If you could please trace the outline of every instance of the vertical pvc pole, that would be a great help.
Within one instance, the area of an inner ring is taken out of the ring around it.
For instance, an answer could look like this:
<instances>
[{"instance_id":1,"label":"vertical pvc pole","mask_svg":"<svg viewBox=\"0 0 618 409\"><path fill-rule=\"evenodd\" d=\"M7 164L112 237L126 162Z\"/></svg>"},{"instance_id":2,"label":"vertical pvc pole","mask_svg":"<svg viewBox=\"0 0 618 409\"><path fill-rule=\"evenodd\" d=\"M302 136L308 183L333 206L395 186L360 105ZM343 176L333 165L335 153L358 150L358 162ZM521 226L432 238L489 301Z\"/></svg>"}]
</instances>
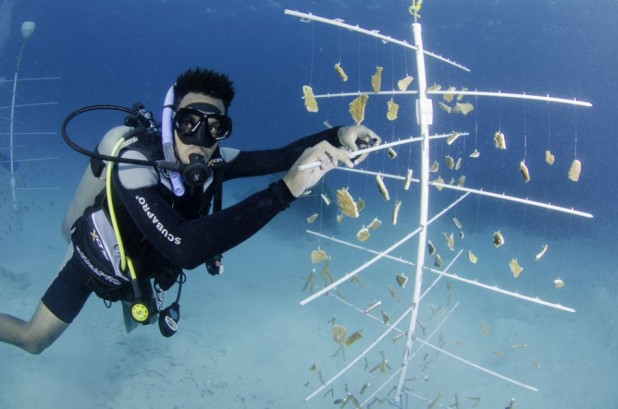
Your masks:
<instances>
[{"instance_id":1,"label":"vertical pvc pole","mask_svg":"<svg viewBox=\"0 0 618 409\"><path fill-rule=\"evenodd\" d=\"M416 112L417 122L420 128L420 134L423 139L421 146L420 206L418 243L416 263L415 282L412 298L412 306L401 370L395 394L396 401L401 401L401 394L407 371L408 363L410 357L415 336L419 305L422 286L423 272L427 234L429 193L429 127L433 120L433 110L432 101L427 98L427 85L420 23L413 23L412 28L415 46L417 47L416 54L418 85L418 99L416 103Z\"/></svg>"},{"instance_id":2,"label":"vertical pvc pole","mask_svg":"<svg viewBox=\"0 0 618 409\"><path fill-rule=\"evenodd\" d=\"M17 210L16 189L16 183L14 171L14 136L15 114L15 108L17 92L17 86L21 61L24 48L27 39L24 35L18 57L14 76L12 94L11 110L10 115L10 129L9 133L10 139L10 183L14 205L14 209Z\"/></svg>"}]
</instances>

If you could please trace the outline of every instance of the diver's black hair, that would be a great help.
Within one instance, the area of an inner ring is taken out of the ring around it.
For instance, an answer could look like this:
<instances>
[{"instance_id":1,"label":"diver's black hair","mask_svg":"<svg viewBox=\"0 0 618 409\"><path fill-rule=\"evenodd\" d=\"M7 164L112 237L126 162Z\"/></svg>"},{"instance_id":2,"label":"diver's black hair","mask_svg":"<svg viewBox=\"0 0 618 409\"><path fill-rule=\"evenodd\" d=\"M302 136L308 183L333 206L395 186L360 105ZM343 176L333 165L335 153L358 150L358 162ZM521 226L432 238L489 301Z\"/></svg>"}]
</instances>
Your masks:
<instances>
[{"instance_id":1,"label":"diver's black hair","mask_svg":"<svg viewBox=\"0 0 618 409\"><path fill-rule=\"evenodd\" d=\"M191 92L200 93L214 97L222 100L227 111L234 97L235 93L233 83L225 74L221 74L211 70L196 67L195 69L189 69L178 76L176 80L174 107L177 108L182 98Z\"/></svg>"}]
</instances>

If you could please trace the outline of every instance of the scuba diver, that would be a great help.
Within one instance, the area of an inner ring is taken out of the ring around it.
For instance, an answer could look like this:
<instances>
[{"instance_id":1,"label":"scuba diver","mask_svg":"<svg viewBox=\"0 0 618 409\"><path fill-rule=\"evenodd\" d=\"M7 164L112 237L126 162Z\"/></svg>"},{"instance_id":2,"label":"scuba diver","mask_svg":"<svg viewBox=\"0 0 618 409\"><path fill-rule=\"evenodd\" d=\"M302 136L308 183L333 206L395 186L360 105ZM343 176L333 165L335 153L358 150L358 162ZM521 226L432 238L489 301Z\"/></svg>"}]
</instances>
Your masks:
<instances>
[{"instance_id":1,"label":"scuba diver","mask_svg":"<svg viewBox=\"0 0 618 409\"><path fill-rule=\"evenodd\" d=\"M209 274L216 275L223 273L222 254L252 236L340 163L352 168L367 156L353 154L360 148L380 143L380 137L364 126L337 127L307 136L278 149L243 151L219 146L221 141L232 135L232 121L228 114L234 95L233 84L226 75L198 67L183 72L166 95L160 127L155 123L151 114L140 107L124 111L134 114L125 121L126 126L114 128L106 134L95 152L86 151L72 142L66 132L66 126L75 116L96 108L88 107L73 113L65 121L62 128L63 137L71 147L92 157L62 225L63 235L71 242L59 272L43 296L30 320L25 321L7 314L0 314L0 341L14 345L32 354L39 354L53 343L78 315L91 293L103 299L108 307L114 301L121 301L128 331L138 325L158 322L161 333L169 337L177 331L181 288L186 279L183 269L193 269L204 263ZM231 179L286 172L284 177L233 205L222 209L222 183ZM176 300L165 309L162 304L162 293L178 284ZM298 166L309 165L309 169L303 170Z\"/></svg>"}]
</instances>

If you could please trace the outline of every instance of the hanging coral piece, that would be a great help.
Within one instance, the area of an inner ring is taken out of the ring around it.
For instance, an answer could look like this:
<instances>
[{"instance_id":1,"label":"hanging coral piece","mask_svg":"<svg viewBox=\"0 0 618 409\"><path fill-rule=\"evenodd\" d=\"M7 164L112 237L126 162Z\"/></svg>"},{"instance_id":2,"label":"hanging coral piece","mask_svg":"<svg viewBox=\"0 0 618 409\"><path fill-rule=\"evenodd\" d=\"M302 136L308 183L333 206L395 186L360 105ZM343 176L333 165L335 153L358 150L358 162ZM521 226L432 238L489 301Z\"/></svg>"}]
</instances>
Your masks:
<instances>
[{"instance_id":1,"label":"hanging coral piece","mask_svg":"<svg viewBox=\"0 0 618 409\"><path fill-rule=\"evenodd\" d=\"M466 95L462 94L458 94L457 99L457 101L461 101L464 97ZM465 92L466 91L469 89L465 87L462 87L461 91Z\"/></svg>"},{"instance_id":2,"label":"hanging coral piece","mask_svg":"<svg viewBox=\"0 0 618 409\"><path fill-rule=\"evenodd\" d=\"M378 218L374 218L371 223L366 227L371 230L375 230L379 228L380 227L382 223Z\"/></svg>"},{"instance_id":3,"label":"hanging coral piece","mask_svg":"<svg viewBox=\"0 0 618 409\"><path fill-rule=\"evenodd\" d=\"M401 206L402 202L399 200L397 200L394 206L392 214L392 225L396 225L398 221L398 216Z\"/></svg>"},{"instance_id":4,"label":"hanging coral piece","mask_svg":"<svg viewBox=\"0 0 618 409\"><path fill-rule=\"evenodd\" d=\"M449 155L448 155L444 158L446 166L451 170L453 170L455 165L454 159Z\"/></svg>"},{"instance_id":5,"label":"hanging coral piece","mask_svg":"<svg viewBox=\"0 0 618 409\"><path fill-rule=\"evenodd\" d=\"M313 214L307 218L307 222L310 224L311 224L318 218L318 214L316 213Z\"/></svg>"},{"instance_id":6,"label":"hanging coral piece","mask_svg":"<svg viewBox=\"0 0 618 409\"><path fill-rule=\"evenodd\" d=\"M413 174L413 170L412 169L408 169L407 172L406 179L405 177L403 189L407 191L408 190L409 190L411 183Z\"/></svg>"},{"instance_id":7,"label":"hanging coral piece","mask_svg":"<svg viewBox=\"0 0 618 409\"><path fill-rule=\"evenodd\" d=\"M519 170L522 177L525 183L528 183L530 180L530 176L529 171L524 161L521 161L519 166Z\"/></svg>"},{"instance_id":8,"label":"hanging coral piece","mask_svg":"<svg viewBox=\"0 0 618 409\"><path fill-rule=\"evenodd\" d=\"M435 84L427 88L427 91L431 92L432 91L437 91L441 90L441 85L437 84Z\"/></svg>"},{"instance_id":9,"label":"hanging coral piece","mask_svg":"<svg viewBox=\"0 0 618 409\"><path fill-rule=\"evenodd\" d=\"M440 255L438 254L436 254L434 258L434 266L440 268L442 265L442 260Z\"/></svg>"},{"instance_id":10,"label":"hanging coral piece","mask_svg":"<svg viewBox=\"0 0 618 409\"><path fill-rule=\"evenodd\" d=\"M546 150L545 153L545 160L547 164L551 166L554 163L555 159L554 155L552 154L550 150Z\"/></svg>"},{"instance_id":11,"label":"hanging coral piece","mask_svg":"<svg viewBox=\"0 0 618 409\"><path fill-rule=\"evenodd\" d=\"M579 160L575 159L571 164L570 168L568 172L568 177L571 181L576 182L579 180L581 169L581 163Z\"/></svg>"},{"instance_id":12,"label":"hanging coral piece","mask_svg":"<svg viewBox=\"0 0 618 409\"><path fill-rule=\"evenodd\" d=\"M407 76L400 80L399 80L397 84L400 91L405 91L411 83L413 81L413 77L412 77L408 75Z\"/></svg>"},{"instance_id":13,"label":"hanging coral piece","mask_svg":"<svg viewBox=\"0 0 618 409\"><path fill-rule=\"evenodd\" d=\"M454 236L452 232L450 235L448 235L443 232L442 235L448 246L449 250L454 251L455 242L454 241Z\"/></svg>"},{"instance_id":14,"label":"hanging coral piece","mask_svg":"<svg viewBox=\"0 0 618 409\"><path fill-rule=\"evenodd\" d=\"M368 94L362 94L352 101L349 106L349 111L356 125L360 125L364 119L365 109L368 98Z\"/></svg>"},{"instance_id":15,"label":"hanging coral piece","mask_svg":"<svg viewBox=\"0 0 618 409\"><path fill-rule=\"evenodd\" d=\"M390 159L395 159L397 156L397 152L393 149L389 147L386 152Z\"/></svg>"},{"instance_id":16,"label":"hanging coral piece","mask_svg":"<svg viewBox=\"0 0 618 409\"><path fill-rule=\"evenodd\" d=\"M468 156L471 158L476 158L480 157L480 152L476 149Z\"/></svg>"},{"instance_id":17,"label":"hanging coral piece","mask_svg":"<svg viewBox=\"0 0 618 409\"><path fill-rule=\"evenodd\" d=\"M396 280L400 287L403 288L404 288L408 280L408 277L404 275L406 274L400 273L399 272L396 276Z\"/></svg>"},{"instance_id":18,"label":"hanging coral piece","mask_svg":"<svg viewBox=\"0 0 618 409\"><path fill-rule=\"evenodd\" d=\"M320 195L323 201L326 205L326 206L330 206L331 202L330 198L325 194L322 194Z\"/></svg>"},{"instance_id":19,"label":"hanging coral piece","mask_svg":"<svg viewBox=\"0 0 618 409\"><path fill-rule=\"evenodd\" d=\"M318 109L317 102L313 93L312 87L308 86L309 85L305 85L301 88L303 89L305 109L309 112L318 112Z\"/></svg>"},{"instance_id":20,"label":"hanging coral piece","mask_svg":"<svg viewBox=\"0 0 618 409\"><path fill-rule=\"evenodd\" d=\"M463 103L457 102L453 108L452 107L452 112L455 113L459 113L463 115L466 115L474 110L474 106L470 103Z\"/></svg>"},{"instance_id":21,"label":"hanging coral piece","mask_svg":"<svg viewBox=\"0 0 618 409\"><path fill-rule=\"evenodd\" d=\"M461 230L463 226L462 225L458 218L453 217L452 220L457 229Z\"/></svg>"},{"instance_id":22,"label":"hanging coral piece","mask_svg":"<svg viewBox=\"0 0 618 409\"><path fill-rule=\"evenodd\" d=\"M356 237L360 242L364 242L365 241L370 237L370 233L368 228L364 227L360 229L356 235Z\"/></svg>"},{"instance_id":23,"label":"hanging coral piece","mask_svg":"<svg viewBox=\"0 0 618 409\"><path fill-rule=\"evenodd\" d=\"M458 178L458 183L456 184L460 187L463 187L465 183L466 177L467 176L463 175Z\"/></svg>"},{"instance_id":24,"label":"hanging coral piece","mask_svg":"<svg viewBox=\"0 0 618 409\"><path fill-rule=\"evenodd\" d=\"M478 258L470 249L468 252L468 258L471 263L476 264L478 260Z\"/></svg>"},{"instance_id":25,"label":"hanging coral piece","mask_svg":"<svg viewBox=\"0 0 618 409\"><path fill-rule=\"evenodd\" d=\"M428 240L427 245L429 254L431 255L435 255L436 251L436 249L431 240Z\"/></svg>"},{"instance_id":26,"label":"hanging coral piece","mask_svg":"<svg viewBox=\"0 0 618 409\"><path fill-rule=\"evenodd\" d=\"M444 187L444 185L445 181L440 177L437 177L432 183L434 184L438 191L441 191Z\"/></svg>"},{"instance_id":27,"label":"hanging coral piece","mask_svg":"<svg viewBox=\"0 0 618 409\"><path fill-rule=\"evenodd\" d=\"M319 248L317 249L312 251L311 254L311 260L314 264L328 259L328 257L327 253L323 250Z\"/></svg>"},{"instance_id":28,"label":"hanging coral piece","mask_svg":"<svg viewBox=\"0 0 618 409\"><path fill-rule=\"evenodd\" d=\"M376 183L380 192L384 199L388 201L390 198L389 193L384 183L383 178L380 174L376 175Z\"/></svg>"},{"instance_id":29,"label":"hanging coral piece","mask_svg":"<svg viewBox=\"0 0 618 409\"><path fill-rule=\"evenodd\" d=\"M451 86L447 89L447 93L443 94L443 99L448 102L452 102L452 101L454 97L454 94L451 92L456 90L456 88Z\"/></svg>"},{"instance_id":30,"label":"hanging coral piece","mask_svg":"<svg viewBox=\"0 0 618 409\"><path fill-rule=\"evenodd\" d=\"M541 249L540 252L535 255L535 261L539 261L544 255L548 249L548 244L543 244Z\"/></svg>"},{"instance_id":31,"label":"hanging coral piece","mask_svg":"<svg viewBox=\"0 0 618 409\"><path fill-rule=\"evenodd\" d=\"M340 344L344 342L346 334L347 334L348 330L344 327L338 324L333 324L331 328L333 339L337 344Z\"/></svg>"},{"instance_id":32,"label":"hanging coral piece","mask_svg":"<svg viewBox=\"0 0 618 409\"><path fill-rule=\"evenodd\" d=\"M523 269L518 263L517 259L515 258L513 258L509 263L509 267L514 277L517 278L523 270Z\"/></svg>"},{"instance_id":33,"label":"hanging coral piece","mask_svg":"<svg viewBox=\"0 0 618 409\"><path fill-rule=\"evenodd\" d=\"M339 209L341 210L343 214L349 217L355 218L359 218L359 213L358 208L352 197L346 188L342 188L336 191L336 196Z\"/></svg>"},{"instance_id":34,"label":"hanging coral piece","mask_svg":"<svg viewBox=\"0 0 618 409\"><path fill-rule=\"evenodd\" d=\"M506 143L505 136L502 132L498 131L494 133L494 144L497 149L505 150L506 148Z\"/></svg>"},{"instance_id":35,"label":"hanging coral piece","mask_svg":"<svg viewBox=\"0 0 618 409\"><path fill-rule=\"evenodd\" d=\"M454 170L459 171L461 167L461 163L462 161L461 157L459 158L458 158L455 164Z\"/></svg>"},{"instance_id":36,"label":"hanging coral piece","mask_svg":"<svg viewBox=\"0 0 618 409\"><path fill-rule=\"evenodd\" d=\"M378 66L375 73L371 78L371 83L372 89L374 93L379 93L381 88L381 79L382 75L383 67Z\"/></svg>"},{"instance_id":37,"label":"hanging coral piece","mask_svg":"<svg viewBox=\"0 0 618 409\"><path fill-rule=\"evenodd\" d=\"M387 103L387 119L392 121L398 118L398 113L399 105L392 100L388 100Z\"/></svg>"},{"instance_id":38,"label":"hanging coral piece","mask_svg":"<svg viewBox=\"0 0 618 409\"><path fill-rule=\"evenodd\" d=\"M447 141L447 145L450 145L458 139L460 135L460 133L456 132L452 132L448 137L446 143Z\"/></svg>"},{"instance_id":39,"label":"hanging coral piece","mask_svg":"<svg viewBox=\"0 0 618 409\"><path fill-rule=\"evenodd\" d=\"M554 284L555 288L561 289L560 288L564 287L565 284L564 281L558 278L554 280Z\"/></svg>"},{"instance_id":40,"label":"hanging coral piece","mask_svg":"<svg viewBox=\"0 0 618 409\"><path fill-rule=\"evenodd\" d=\"M440 101L437 102L437 103L440 108L446 112L450 114L452 112L452 108L446 104Z\"/></svg>"},{"instance_id":41,"label":"hanging coral piece","mask_svg":"<svg viewBox=\"0 0 618 409\"><path fill-rule=\"evenodd\" d=\"M430 172L435 173L437 173L439 170L439 164L435 159L430 169Z\"/></svg>"},{"instance_id":42,"label":"hanging coral piece","mask_svg":"<svg viewBox=\"0 0 618 409\"><path fill-rule=\"evenodd\" d=\"M493 235L493 244L495 248L501 247L504 243L504 238L501 232L500 231L496 231Z\"/></svg>"},{"instance_id":43,"label":"hanging coral piece","mask_svg":"<svg viewBox=\"0 0 618 409\"><path fill-rule=\"evenodd\" d=\"M341 66L340 63L336 63L334 67L335 70L341 79L342 81L346 82L348 79L348 77L344 70Z\"/></svg>"}]
</instances>

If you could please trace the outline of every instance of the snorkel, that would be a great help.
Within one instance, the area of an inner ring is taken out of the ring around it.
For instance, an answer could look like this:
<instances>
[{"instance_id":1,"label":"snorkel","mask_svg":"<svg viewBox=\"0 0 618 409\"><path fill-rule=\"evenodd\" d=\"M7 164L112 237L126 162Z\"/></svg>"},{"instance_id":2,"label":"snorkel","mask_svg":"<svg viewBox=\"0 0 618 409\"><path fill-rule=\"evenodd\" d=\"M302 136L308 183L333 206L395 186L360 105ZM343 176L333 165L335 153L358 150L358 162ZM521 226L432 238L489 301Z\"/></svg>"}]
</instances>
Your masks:
<instances>
[{"instance_id":1,"label":"snorkel","mask_svg":"<svg viewBox=\"0 0 618 409\"><path fill-rule=\"evenodd\" d=\"M163 108L162 117L162 124L161 129L164 160L167 162L175 162L174 145L172 118L174 100L175 92L174 94L175 85L174 83L169 89L166 95ZM179 197L184 195L185 191L180 173L176 171L169 171L169 176L171 181L174 194Z\"/></svg>"}]
</instances>

